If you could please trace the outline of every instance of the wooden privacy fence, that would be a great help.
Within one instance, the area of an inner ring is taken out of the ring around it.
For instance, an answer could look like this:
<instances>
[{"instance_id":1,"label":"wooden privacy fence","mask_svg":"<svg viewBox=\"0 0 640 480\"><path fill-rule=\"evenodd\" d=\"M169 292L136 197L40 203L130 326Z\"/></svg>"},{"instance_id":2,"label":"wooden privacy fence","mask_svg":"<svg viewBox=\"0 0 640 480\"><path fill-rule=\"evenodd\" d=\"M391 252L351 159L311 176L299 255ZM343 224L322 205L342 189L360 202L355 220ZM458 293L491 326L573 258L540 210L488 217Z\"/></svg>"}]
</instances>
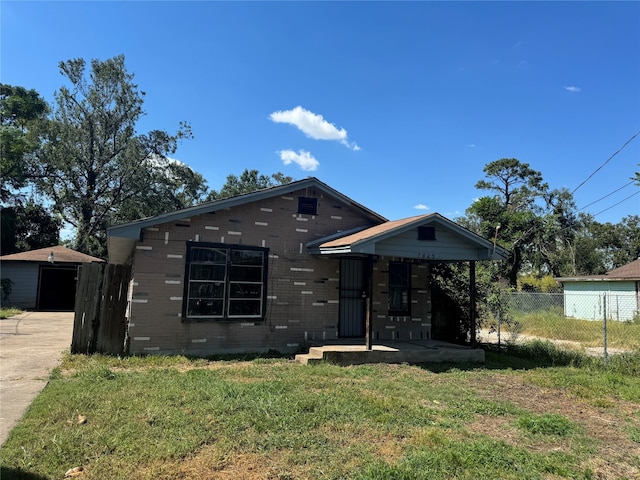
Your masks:
<instances>
[{"instance_id":1,"label":"wooden privacy fence","mask_svg":"<svg viewBox=\"0 0 640 480\"><path fill-rule=\"evenodd\" d=\"M121 355L125 353L127 295L131 272L131 266L95 262L82 264L79 268L76 290L74 325L71 349L72 353L90 354L97 353L116 355Z\"/></svg>"}]
</instances>

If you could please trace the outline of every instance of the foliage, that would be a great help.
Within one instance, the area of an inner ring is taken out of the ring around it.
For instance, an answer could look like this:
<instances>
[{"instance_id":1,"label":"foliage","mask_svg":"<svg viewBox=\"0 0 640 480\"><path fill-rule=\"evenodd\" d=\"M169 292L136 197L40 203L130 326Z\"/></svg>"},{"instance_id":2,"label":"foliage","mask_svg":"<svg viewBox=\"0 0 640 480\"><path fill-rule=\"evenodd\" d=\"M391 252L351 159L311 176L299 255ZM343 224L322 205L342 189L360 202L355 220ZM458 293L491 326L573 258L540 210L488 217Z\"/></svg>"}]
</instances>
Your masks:
<instances>
[{"instance_id":1,"label":"foliage","mask_svg":"<svg viewBox=\"0 0 640 480\"><path fill-rule=\"evenodd\" d=\"M7 202L11 200L16 196L15 191L25 186L32 172L33 162L32 156L39 144L38 129L39 123L43 121L48 111L48 106L35 90L28 90L23 87L0 84L0 201Z\"/></svg>"},{"instance_id":2,"label":"foliage","mask_svg":"<svg viewBox=\"0 0 640 480\"><path fill-rule=\"evenodd\" d=\"M548 187L543 181L541 173L533 169L527 164L513 158L505 158L488 163L483 169L488 180L479 180L476 184L476 188L483 190L493 190L505 209L512 211L517 211L533 205L537 197L545 193Z\"/></svg>"},{"instance_id":3,"label":"foliage","mask_svg":"<svg viewBox=\"0 0 640 480\"><path fill-rule=\"evenodd\" d=\"M191 136L189 124L182 123L177 133L171 134L161 130L153 130L146 134L136 134L136 123L144 113L142 107L144 94L133 81L133 75L127 72L123 54L105 61L91 60L89 78L85 73L86 63L82 58L59 63L60 71L70 85L61 87L55 94L56 103L52 115L43 132L44 142L37 155L40 168L37 177L38 188L53 201L53 210L76 229L75 248L80 251L102 257L105 252L105 232L114 215L125 203L140 199L155 202L167 192L167 188L158 188L158 184L166 181L161 171L169 162L167 155L174 153L179 140ZM142 205L135 213L138 217L147 208L153 209L155 204ZM122 220L129 212L125 211L117 220ZM169 190L176 188L171 180Z\"/></svg>"},{"instance_id":4,"label":"foliage","mask_svg":"<svg viewBox=\"0 0 640 480\"><path fill-rule=\"evenodd\" d=\"M448 331L439 331L439 337L452 342L463 344L467 343L471 327L469 285L469 270L467 265L459 263L440 263L432 266L431 271L432 312L440 312L446 320L444 325L432 325L432 329L445 327Z\"/></svg>"},{"instance_id":5,"label":"foliage","mask_svg":"<svg viewBox=\"0 0 640 480\"><path fill-rule=\"evenodd\" d=\"M505 158L488 163L483 169L487 179L476 182L476 188L495 192L494 196L485 196L480 198L467 209L467 216L471 218L469 225L476 225L476 233L493 240L510 252L510 258L502 264L502 275L508 279L510 285L515 287L520 270L527 260L527 254L536 240L536 236L543 230L542 218L538 215L540 208L537 202L547 194L548 186L543 182L541 173L531 168L528 164L512 158Z\"/></svg>"},{"instance_id":6,"label":"foliage","mask_svg":"<svg viewBox=\"0 0 640 480\"><path fill-rule=\"evenodd\" d=\"M9 307L11 308L3 307L1 308L0 309L0 319L4 319L9 318L13 316L18 315L22 313L22 310L15 308ZM2 279L3 281L8 279Z\"/></svg>"},{"instance_id":7,"label":"foliage","mask_svg":"<svg viewBox=\"0 0 640 480\"><path fill-rule=\"evenodd\" d=\"M640 258L640 215L630 215L625 217L617 224L606 223L601 225L599 229L601 235L605 237L605 241L600 245L600 249L610 256L610 264L611 268L617 268Z\"/></svg>"},{"instance_id":8,"label":"foliage","mask_svg":"<svg viewBox=\"0 0 640 480\"><path fill-rule=\"evenodd\" d=\"M232 174L228 175L226 182L219 191L212 190L208 196L208 200L217 200L236 196L279 185L284 185L292 182L293 178L285 175L279 172L269 175L260 174L257 170L245 169L239 177Z\"/></svg>"},{"instance_id":9,"label":"foliage","mask_svg":"<svg viewBox=\"0 0 640 480\"><path fill-rule=\"evenodd\" d=\"M39 249L59 244L61 224L61 220L52 214L40 204L31 199L24 203L19 203L12 207L1 208L0 214L2 218L2 238L1 251L3 255L23 251Z\"/></svg>"},{"instance_id":10,"label":"foliage","mask_svg":"<svg viewBox=\"0 0 640 480\"><path fill-rule=\"evenodd\" d=\"M2 301L6 301L10 294L11 294L12 290L13 281L9 278L3 278L1 279L0 280L0 284L2 295Z\"/></svg>"},{"instance_id":11,"label":"foliage","mask_svg":"<svg viewBox=\"0 0 640 480\"><path fill-rule=\"evenodd\" d=\"M490 358L486 368L443 366L437 370L415 365L365 365L345 368L324 364L306 367L281 359L244 362L191 360L181 357L142 357L128 358L68 356L1 449L2 478L61 478L70 467L84 467L83 478L235 478L249 472L256 478L505 478L591 478L593 460L616 467L616 473L633 471L636 463L624 453L638 426L627 402L610 387L612 379L629 386L626 392L640 391L639 377L577 367L541 368L533 361L528 369L512 370L515 359L503 353L498 364ZM586 375L611 406L605 410L596 410L570 393L579 389ZM562 416L556 413L556 398L562 398ZM605 479L613 471L601 470L597 474ZM596 411L599 423L590 424ZM595 424L607 429L603 436Z\"/></svg>"},{"instance_id":12,"label":"foliage","mask_svg":"<svg viewBox=\"0 0 640 480\"><path fill-rule=\"evenodd\" d=\"M119 208L112 213L110 224L125 223L132 220L161 214L177 210L200 203L205 199L208 189L206 180L199 174L183 163L172 159L161 159L153 154L146 163L149 168L139 173L147 178L142 182L151 186L148 190L140 191L137 195L125 198Z\"/></svg>"},{"instance_id":13,"label":"foliage","mask_svg":"<svg viewBox=\"0 0 640 480\"><path fill-rule=\"evenodd\" d=\"M487 313L489 324L497 317L496 312L503 309L496 289L505 288L502 284L506 281L511 289L532 292L557 292L560 288L553 277L602 274L633 261L640 256L640 216L630 215L617 224L599 223L590 215L578 213L571 193L565 189L551 190L543 181L542 174L516 159L504 158L487 164L483 170L487 178L477 181L476 188L490 191L494 195L481 197L467 209L466 216L456 220L461 225L510 251L510 256L505 262L482 262L477 265L478 300L481 318ZM482 305L489 306L489 312L482 312ZM452 299L456 299L456 292L452 291Z\"/></svg>"},{"instance_id":14,"label":"foliage","mask_svg":"<svg viewBox=\"0 0 640 480\"><path fill-rule=\"evenodd\" d=\"M561 287L556 281L553 276L549 275L538 276L531 274L528 274L519 276L517 286L518 291L552 293L557 293L562 291Z\"/></svg>"}]
</instances>

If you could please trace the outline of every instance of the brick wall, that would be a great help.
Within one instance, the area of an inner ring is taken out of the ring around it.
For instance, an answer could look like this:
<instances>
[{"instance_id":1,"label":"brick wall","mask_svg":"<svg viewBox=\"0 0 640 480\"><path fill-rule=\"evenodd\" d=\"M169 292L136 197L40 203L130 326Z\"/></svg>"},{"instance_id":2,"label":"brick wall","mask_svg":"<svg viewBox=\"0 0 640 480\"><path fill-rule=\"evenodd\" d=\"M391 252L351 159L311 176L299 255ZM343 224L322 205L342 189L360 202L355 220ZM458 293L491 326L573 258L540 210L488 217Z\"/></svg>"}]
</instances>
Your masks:
<instances>
[{"instance_id":1,"label":"brick wall","mask_svg":"<svg viewBox=\"0 0 640 480\"><path fill-rule=\"evenodd\" d=\"M272 198L145 229L142 241L137 244L134 257L129 332L131 353L180 353L198 355L221 353L265 351L270 348L282 351L293 351L302 347L307 337L336 338L338 323L338 260L307 255L304 245L308 242L340 231L367 224L368 220L360 211L320 192L303 190ZM269 248L266 316L265 320L201 321L182 321L186 248L186 241L225 243ZM318 215L297 215L298 196L318 197Z\"/></svg>"},{"instance_id":2,"label":"brick wall","mask_svg":"<svg viewBox=\"0 0 640 480\"><path fill-rule=\"evenodd\" d=\"M411 270L410 315L405 316L389 315L388 308L388 268L389 261L402 260L398 258L381 257L374 266L373 281L373 305L372 309L373 329L373 340L391 340L414 341L431 339L431 291L429 287L430 275L430 269L428 264L411 264Z\"/></svg>"}]
</instances>

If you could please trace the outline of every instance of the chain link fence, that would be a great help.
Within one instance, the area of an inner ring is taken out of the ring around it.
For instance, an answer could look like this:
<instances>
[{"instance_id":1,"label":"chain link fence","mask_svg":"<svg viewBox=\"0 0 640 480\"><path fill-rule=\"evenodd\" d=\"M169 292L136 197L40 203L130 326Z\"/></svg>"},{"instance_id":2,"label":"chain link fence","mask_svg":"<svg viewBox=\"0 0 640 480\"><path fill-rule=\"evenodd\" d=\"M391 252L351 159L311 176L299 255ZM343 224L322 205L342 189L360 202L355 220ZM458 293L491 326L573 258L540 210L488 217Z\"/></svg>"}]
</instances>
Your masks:
<instances>
[{"instance_id":1,"label":"chain link fence","mask_svg":"<svg viewBox=\"0 0 640 480\"><path fill-rule=\"evenodd\" d=\"M532 340L548 340L560 346L579 350L589 354L607 356L611 354L632 351L640 351L640 294L636 292L590 292L567 291L558 293L503 292L498 302L499 308L487 307L481 323L482 327L479 337L480 341L485 343L502 344L524 342Z\"/></svg>"}]
</instances>

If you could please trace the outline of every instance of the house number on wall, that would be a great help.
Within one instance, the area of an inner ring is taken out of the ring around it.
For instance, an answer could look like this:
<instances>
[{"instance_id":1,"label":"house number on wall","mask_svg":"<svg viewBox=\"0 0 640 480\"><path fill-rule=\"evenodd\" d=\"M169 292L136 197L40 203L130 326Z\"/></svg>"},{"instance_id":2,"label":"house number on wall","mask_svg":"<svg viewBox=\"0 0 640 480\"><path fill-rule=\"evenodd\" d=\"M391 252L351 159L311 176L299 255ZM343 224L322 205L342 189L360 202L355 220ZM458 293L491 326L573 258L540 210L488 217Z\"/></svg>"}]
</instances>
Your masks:
<instances>
[{"instance_id":1,"label":"house number on wall","mask_svg":"<svg viewBox=\"0 0 640 480\"><path fill-rule=\"evenodd\" d=\"M418 258L421 259L435 259L436 257L437 256L433 253L428 253L420 252L422 253L418 253Z\"/></svg>"}]
</instances>

